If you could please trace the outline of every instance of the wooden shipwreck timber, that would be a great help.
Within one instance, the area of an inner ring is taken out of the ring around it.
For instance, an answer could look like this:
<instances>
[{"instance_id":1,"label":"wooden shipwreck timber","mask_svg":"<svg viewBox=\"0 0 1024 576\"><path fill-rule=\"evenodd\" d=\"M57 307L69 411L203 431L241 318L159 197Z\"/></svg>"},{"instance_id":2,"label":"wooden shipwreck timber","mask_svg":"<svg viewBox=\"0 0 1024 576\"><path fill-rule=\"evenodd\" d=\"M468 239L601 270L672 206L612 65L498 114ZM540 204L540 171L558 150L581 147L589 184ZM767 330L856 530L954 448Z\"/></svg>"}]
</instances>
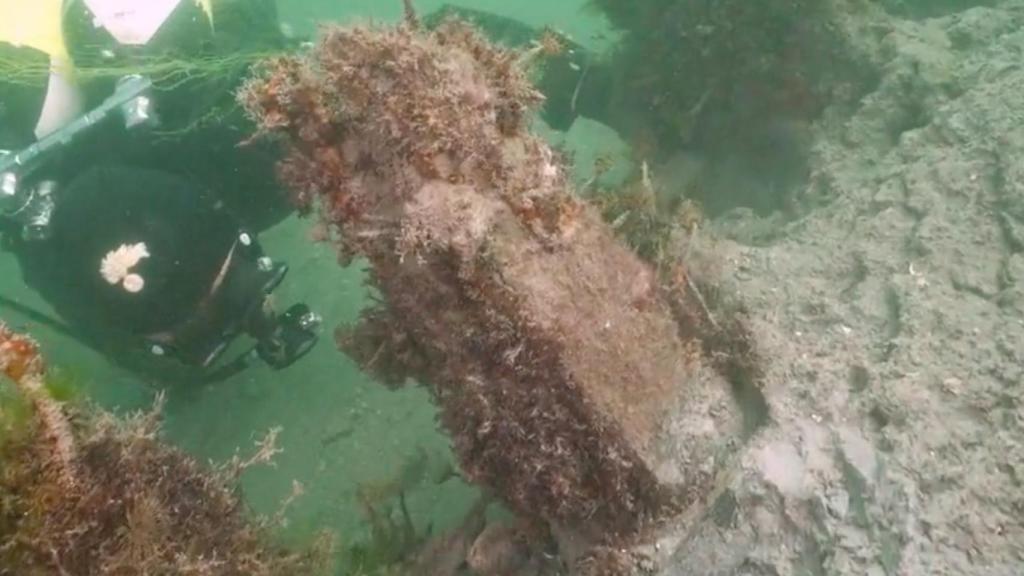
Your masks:
<instances>
[{"instance_id":1,"label":"wooden shipwreck timber","mask_svg":"<svg viewBox=\"0 0 1024 576\"><path fill-rule=\"evenodd\" d=\"M738 437L741 419L724 378L707 363L700 308L684 297L673 296L656 270L622 243L595 210L574 194L559 156L527 127L529 112L543 100L528 81L527 66L551 46L543 42L527 53L498 49L465 24L453 21L426 32L411 18L399 27L329 28L310 54L274 60L240 95L263 134L282 139L287 153L279 172L301 206L321 211L343 259L365 258L381 302L358 325L338 332L340 346L386 382L398 384L412 378L430 387L466 477L500 497L518 513L545 523L564 539L592 544L629 541L661 518L703 504Z\"/></svg>"}]
</instances>

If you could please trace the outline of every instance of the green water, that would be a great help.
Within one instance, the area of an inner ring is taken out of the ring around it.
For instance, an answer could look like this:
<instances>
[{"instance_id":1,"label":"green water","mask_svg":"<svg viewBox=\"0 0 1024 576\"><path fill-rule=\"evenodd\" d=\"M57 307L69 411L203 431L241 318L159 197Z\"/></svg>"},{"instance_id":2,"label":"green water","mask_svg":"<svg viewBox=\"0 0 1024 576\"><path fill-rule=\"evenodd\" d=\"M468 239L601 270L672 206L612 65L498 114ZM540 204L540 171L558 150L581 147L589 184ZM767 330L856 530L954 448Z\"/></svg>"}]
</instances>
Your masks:
<instances>
[{"instance_id":1,"label":"green water","mask_svg":"<svg viewBox=\"0 0 1024 576\"><path fill-rule=\"evenodd\" d=\"M434 410L425 391L415 387L393 392L365 377L351 360L334 349L331 333L334 326L356 320L366 300L361 270L338 267L333 246L309 242L311 222L293 216L260 236L266 251L291 266L288 278L275 294L279 302L303 301L323 315L325 328L321 344L306 358L280 373L258 364L223 383L201 388L186 382L168 388L165 430L170 441L204 460L219 462L248 449L268 429L281 426L280 448L275 466L252 469L242 478L245 497L257 512L273 514L291 491L294 480L304 485L304 495L289 508L282 537L300 543L322 529L334 530L343 544L365 536L366 524L356 500L358 486L390 481L411 461L426 457L430 466L440 467L451 459L447 440L437 429ZM16 311L4 308L0 317L13 327L35 335L54 368L66 372L81 388L82 395L109 410L145 409L153 402L154 384L116 366L84 345ZM458 4L514 18L533 27L551 26L563 31L585 46L607 41L603 20L576 0L507 2L482 0ZM377 0L342 1L280 0L280 20L299 34L310 34L321 22L394 21L401 15L401 2ZM422 528L432 524L436 531L459 520L476 492L455 479L439 484L427 482L412 486L405 496L414 521ZM569 135L549 134L576 150L581 166L590 167L598 153L622 153L623 146L608 128L581 120ZM23 284L14 257L0 252L0 295L52 317L52 307ZM443 5L438 1L420 1L416 6L425 14ZM586 179L586 169L577 176Z\"/></svg>"},{"instance_id":2,"label":"green water","mask_svg":"<svg viewBox=\"0 0 1024 576\"><path fill-rule=\"evenodd\" d=\"M658 436L651 474L696 500L679 522L666 522L658 574L916 574L946 564L948 573L1015 574L1020 558L1019 470L1010 465L1019 451L1020 361L1024 210L1015 155L1021 148L1019 55L1024 51L1024 0L412 0L424 18L448 4L495 16L503 40L548 28L574 41L567 50L541 50L523 58L548 101L530 125L563 159L575 188L667 282L686 353L704 355L696 394L687 377ZM0 321L39 340L60 391L116 412L148 409L165 392L164 431L168 442L213 465L250 453L269 430L281 429L275 463L244 471L241 494L254 513L273 518L290 502L274 534L299 548L327 530L344 551L372 536L370 506L390 515L400 494L420 535L460 525L480 494L461 480L428 390L413 384L395 391L372 379L334 345L334 328L354 323L373 301L360 266L339 265L335 245L317 242L318 220L285 212L264 149L235 146L251 134L237 117L234 91L252 63L276 49L303 51L321 24L395 23L403 16L402 0L276 0L281 31L240 25L223 45L193 0L180 0L187 30L149 55L82 49L99 102L127 70L152 75L159 92L187 96L166 133L173 145L138 148L222 193L223 204L253 217L265 252L291 269L273 296L278 309L302 301L324 317L320 345L292 366L277 372L258 361L225 381L209 385L165 374L160 383L125 369L62 330L58 312L28 283L8 246L23 246L0 228ZM566 563L616 555L609 546L585 552L574 519L588 532L600 509L645 501L646 483L589 473L584 483L561 484L556 465L528 467L553 472L551 482L496 487L505 493L591 494L581 504L529 511L560 514L555 556ZM37 1L0 0L0 150L21 128L28 87L44 88L50 65L44 53L12 59L10 12ZM100 290L108 288L92 269L110 244L83 259L67 258L89 234L72 234L46 270L72 270L70 287L87 276ZM185 252L239 240L236 227L185 237ZM266 81L265 122L273 125L292 79ZM635 397L660 403L661 384L645 397L627 376L607 384L631 395L621 404L632 423ZM132 212L117 201L98 217L79 218L64 229L107 232L105 218ZM660 336L621 331L585 335L602 346L618 337L658 349ZM120 123L115 137L75 151L132 152ZM586 447L603 446L603 432L590 444L571 443L579 463L614 459ZM92 309L131 301L135 320L151 315L119 291L114 298L81 299ZM514 467L498 458L486 472L528 469L517 452ZM74 175L94 158L84 153L60 168ZM95 20L83 12L72 29L87 36ZM592 417L613 437L617 421L597 412ZM212 292L206 279L195 299L162 294L190 305ZM1007 571L986 571L985 561L1016 560ZM330 55L310 75L350 62ZM249 7L274 0L210 0ZM92 187L131 193L148 185ZM173 220L178 235L195 218ZM230 358L252 340L242 339L225 355ZM187 277L176 260L168 277ZM706 518L697 519L702 503L713 503ZM227 260L214 246L215 270ZM75 259L91 268L59 268Z\"/></svg>"}]
</instances>

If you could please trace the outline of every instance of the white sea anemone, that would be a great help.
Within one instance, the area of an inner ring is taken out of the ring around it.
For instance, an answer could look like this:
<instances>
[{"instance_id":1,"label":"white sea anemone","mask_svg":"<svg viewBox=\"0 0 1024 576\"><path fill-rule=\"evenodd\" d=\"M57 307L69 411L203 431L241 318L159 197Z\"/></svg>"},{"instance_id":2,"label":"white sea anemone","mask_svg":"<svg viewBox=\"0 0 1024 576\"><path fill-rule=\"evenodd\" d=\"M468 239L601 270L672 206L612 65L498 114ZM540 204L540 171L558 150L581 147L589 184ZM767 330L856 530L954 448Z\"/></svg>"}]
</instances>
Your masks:
<instances>
[{"instance_id":1,"label":"white sea anemone","mask_svg":"<svg viewBox=\"0 0 1024 576\"><path fill-rule=\"evenodd\" d=\"M123 244L116 249L107 253L100 264L100 273L107 282L113 285L122 284L125 290L134 293L139 292L144 286L144 279L139 275L132 272L132 268L136 266L140 260L150 256L146 244L141 242L130 245Z\"/></svg>"},{"instance_id":2,"label":"white sea anemone","mask_svg":"<svg viewBox=\"0 0 1024 576\"><path fill-rule=\"evenodd\" d=\"M143 289L145 282L143 278L140 275L132 273L124 277L122 284L125 290L131 293L138 293Z\"/></svg>"}]
</instances>

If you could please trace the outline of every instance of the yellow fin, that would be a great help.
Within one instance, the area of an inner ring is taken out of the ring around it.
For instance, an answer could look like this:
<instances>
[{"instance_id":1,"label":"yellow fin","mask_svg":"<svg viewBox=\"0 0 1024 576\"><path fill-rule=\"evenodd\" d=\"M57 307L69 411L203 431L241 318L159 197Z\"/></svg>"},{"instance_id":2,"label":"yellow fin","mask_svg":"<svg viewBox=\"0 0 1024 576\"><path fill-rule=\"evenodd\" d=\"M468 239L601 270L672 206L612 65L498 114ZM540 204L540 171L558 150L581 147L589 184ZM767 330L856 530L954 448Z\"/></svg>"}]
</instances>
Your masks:
<instances>
[{"instance_id":1,"label":"yellow fin","mask_svg":"<svg viewBox=\"0 0 1024 576\"><path fill-rule=\"evenodd\" d=\"M214 23L213 5L213 0L195 0L196 4L201 7L201 8L207 16L210 23L211 29L213 29ZM5 0L0 0L1 1L7 1Z\"/></svg>"},{"instance_id":2,"label":"yellow fin","mask_svg":"<svg viewBox=\"0 0 1024 576\"><path fill-rule=\"evenodd\" d=\"M68 54L62 32L62 0L0 0L0 42L8 43L19 47L25 46L44 52L57 61L67 60Z\"/></svg>"}]
</instances>

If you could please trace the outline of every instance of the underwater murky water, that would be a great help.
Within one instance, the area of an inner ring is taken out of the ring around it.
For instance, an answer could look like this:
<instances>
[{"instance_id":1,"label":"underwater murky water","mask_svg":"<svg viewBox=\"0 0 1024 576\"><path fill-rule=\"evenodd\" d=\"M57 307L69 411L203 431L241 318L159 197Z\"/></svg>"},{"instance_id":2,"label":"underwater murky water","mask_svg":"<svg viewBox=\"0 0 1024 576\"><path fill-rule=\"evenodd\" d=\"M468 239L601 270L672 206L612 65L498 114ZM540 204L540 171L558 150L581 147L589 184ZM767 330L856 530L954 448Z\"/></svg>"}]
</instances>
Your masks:
<instances>
[{"instance_id":1,"label":"underwater murky water","mask_svg":"<svg viewBox=\"0 0 1024 576\"><path fill-rule=\"evenodd\" d=\"M300 550L326 531L335 538L339 574L416 574L497 576L671 574L1019 574L1024 562L1021 487L1024 321L1024 177L1020 170L1024 4L1019 0L721 0L413 1L415 19L398 0L0 0L0 325L36 338L49 368L43 395L122 414L148 409L163 394L163 439L213 468L257 451L267 432L279 430L273 464L247 467L238 480L247 515L271 518L271 540ZM0 329L0 575L89 574L56 547L23 555L17 537L23 463L7 445L24 418L14 382L40 414L37 392L22 384L24 343ZM117 544L129 559L153 552L123 534L146 533L146 520L131 506ZM449 14L466 19L512 57L443 22ZM338 33L318 46L318 33L333 24L375 28L375 33Z\"/></svg>"}]
</instances>

